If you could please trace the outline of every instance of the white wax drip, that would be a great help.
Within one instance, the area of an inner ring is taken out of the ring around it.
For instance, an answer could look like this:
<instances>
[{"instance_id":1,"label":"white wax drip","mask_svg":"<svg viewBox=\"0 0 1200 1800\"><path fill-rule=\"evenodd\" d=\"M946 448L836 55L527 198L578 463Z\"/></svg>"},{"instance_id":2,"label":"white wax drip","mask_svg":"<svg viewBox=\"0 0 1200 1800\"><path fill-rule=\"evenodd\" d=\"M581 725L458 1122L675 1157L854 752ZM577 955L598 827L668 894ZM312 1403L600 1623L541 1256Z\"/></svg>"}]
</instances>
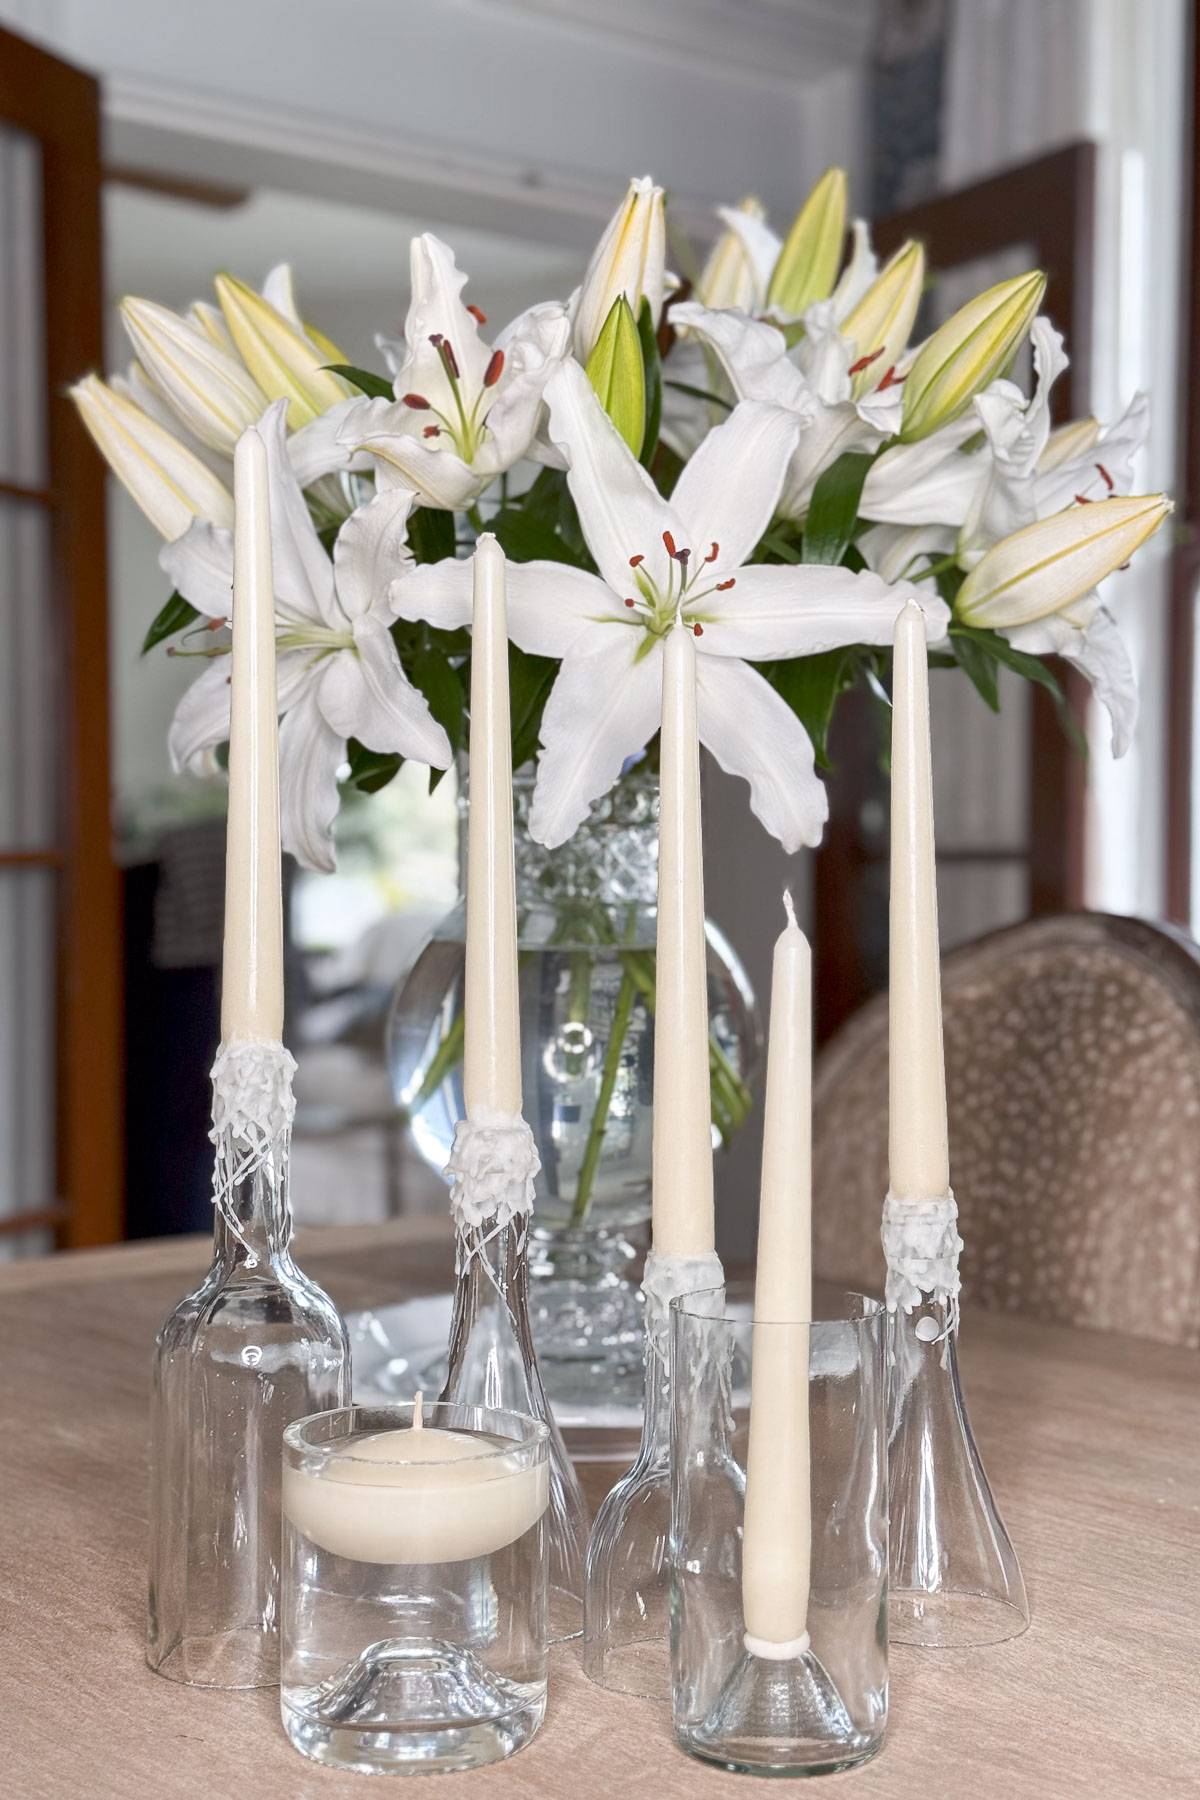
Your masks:
<instances>
[{"instance_id":1,"label":"white wax drip","mask_svg":"<svg viewBox=\"0 0 1200 1800\"><path fill-rule=\"evenodd\" d=\"M247 1252L247 1268L256 1268L258 1260L239 1224L233 1202L236 1188L271 1163L278 1168L288 1148L296 1107L292 1083L297 1065L290 1052L278 1041L232 1040L221 1042L211 1073L213 1098L210 1140L214 1145L213 1202L232 1234Z\"/></svg>"},{"instance_id":2,"label":"white wax drip","mask_svg":"<svg viewBox=\"0 0 1200 1800\"><path fill-rule=\"evenodd\" d=\"M651 1250L646 1259L642 1283L645 1300L646 1333L665 1363L669 1357L669 1336L670 1302L676 1298L708 1290L723 1289L725 1278L722 1263L715 1251L693 1256L678 1256ZM713 1296L714 1317L719 1311L722 1297Z\"/></svg>"},{"instance_id":3,"label":"white wax drip","mask_svg":"<svg viewBox=\"0 0 1200 1800\"><path fill-rule=\"evenodd\" d=\"M901 1199L889 1193L885 1201L881 1234L887 1269L884 1295L889 1313L901 1309L907 1314L930 1299L947 1307L946 1328L929 1341L947 1341L958 1330L960 1285L959 1256L964 1243L957 1229L957 1206L953 1194L926 1200Z\"/></svg>"},{"instance_id":4,"label":"white wax drip","mask_svg":"<svg viewBox=\"0 0 1200 1800\"><path fill-rule=\"evenodd\" d=\"M480 1104L469 1108L468 1117L458 1122L446 1171L451 1181L451 1213L459 1232L491 1226L500 1228L532 1211L535 1191L534 1181L542 1165L531 1130L519 1113L506 1113Z\"/></svg>"}]
</instances>

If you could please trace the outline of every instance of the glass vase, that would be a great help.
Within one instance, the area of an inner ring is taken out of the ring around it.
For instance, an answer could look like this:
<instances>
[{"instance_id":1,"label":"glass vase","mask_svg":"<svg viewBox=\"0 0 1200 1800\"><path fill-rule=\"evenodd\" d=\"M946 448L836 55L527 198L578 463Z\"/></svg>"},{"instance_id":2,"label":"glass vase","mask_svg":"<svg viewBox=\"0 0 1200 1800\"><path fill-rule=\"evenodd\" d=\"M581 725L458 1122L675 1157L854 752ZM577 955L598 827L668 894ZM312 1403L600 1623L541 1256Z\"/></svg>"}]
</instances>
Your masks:
<instances>
[{"instance_id":1,"label":"glass vase","mask_svg":"<svg viewBox=\"0 0 1200 1800\"><path fill-rule=\"evenodd\" d=\"M524 1110L541 1158L530 1247L530 1317L548 1391L561 1408L640 1395L643 1345L640 1295L630 1277L638 1235L649 1220L657 872L657 776L635 769L601 800L569 843L549 852L531 839L527 827L533 780L529 770L514 777ZM438 927L399 989L389 1022L388 1051L394 1091L410 1115L416 1144L432 1167L443 1169L464 1107L461 1064L465 915L461 903ZM717 929L707 927L712 1100L715 1144L727 1141L747 1118L760 1041L753 996L743 968Z\"/></svg>"},{"instance_id":2,"label":"glass vase","mask_svg":"<svg viewBox=\"0 0 1200 1800\"><path fill-rule=\"evenodd\" d=\"M343 1322L329 1297L299 1269L291 1254L292 1223L288 1194L292 1059L281 1046L248 1046L274 1087L261 1110L262 1083L248 1108L216 1125L214 1257L204 1281L171 1312L157 1336L151 1413L148 1662L157 1673L191 1685L225 1688L268 1687L279 1680L278 1624L281 1528L281 1452L284 1428L294 1419L350 1401L350 1351Z\"/></svg>"}]
</instances>

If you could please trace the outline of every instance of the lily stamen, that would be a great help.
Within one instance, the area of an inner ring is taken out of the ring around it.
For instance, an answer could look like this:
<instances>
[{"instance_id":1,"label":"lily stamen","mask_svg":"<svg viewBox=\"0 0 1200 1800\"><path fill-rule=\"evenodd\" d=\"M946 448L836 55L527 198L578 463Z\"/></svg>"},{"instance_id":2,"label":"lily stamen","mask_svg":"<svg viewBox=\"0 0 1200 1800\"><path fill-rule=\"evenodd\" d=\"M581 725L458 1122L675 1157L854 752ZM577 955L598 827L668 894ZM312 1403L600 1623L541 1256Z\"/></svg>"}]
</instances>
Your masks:
<instances>
[{"instance_id":1,"label":"lily stamen","mask_svg":"<svg viewBox=\"0 0 1200 1800\"><path fill-rule=\"evenodd\" d=\"M489 388L495 385L502 373L505 361L505 355L503 350L498 349L493 352L483 378L483 388Z\"/></svg>"},{"instance_id":2,"label":"lily stamen","mask_svg":"<svg viewBox=\"0 0 1200 1800\"><path fill-rule=\"evenodd\" d=\"M884 353L882 346L874 352L863 356L850 365L848 372L849 376L854 376L866 370ZM887 376L881 385L887 385ZM889 370L889 374L893 372Z\"/></svg>"},{"instance_id":3,"label":"lily stamen","mask_svg":"<svg viewBox=\"0 0 1200 1800\"><path fill-rule=\"evenodd\" d=\"M483 326L487 324L487 316L477 305L467 302L466 309L475 319L479 325Z\"/></svg>"},{"instance_id":4,"label":"lily stamen","mask_svg":"<svg viewBox=\"0 0 1200 1800\"><path fill-rule=\"evenodd\" d=\"M1104 482L1107 489L1110 493L1114 490L1115 484L1113 479L1104 465L1098 462L1095 465Z\"/></svg>"}]
</instances>

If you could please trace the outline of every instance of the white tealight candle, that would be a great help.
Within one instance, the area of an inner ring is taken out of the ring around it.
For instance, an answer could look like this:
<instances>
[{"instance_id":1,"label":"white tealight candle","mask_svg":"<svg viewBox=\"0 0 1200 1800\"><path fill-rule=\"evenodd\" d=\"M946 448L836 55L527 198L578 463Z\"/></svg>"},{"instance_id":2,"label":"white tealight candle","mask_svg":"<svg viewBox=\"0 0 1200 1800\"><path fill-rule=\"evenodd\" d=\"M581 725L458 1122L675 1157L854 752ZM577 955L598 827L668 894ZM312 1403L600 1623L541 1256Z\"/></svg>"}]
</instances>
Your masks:
<instances>
[{"instance_id":1,"label":"white tealight candle","mask_svg":"<svg viewBox=\"0 0 1200 1800\"><path fill-rule=\"evenodd\" d=\"M889 1013L890 1112L889 1153L891 1195L900 1200L942 1199L950 1192L936 885L926 630L922 610L911 600L900 613L895 632L891 770L891 862Z\"/></svg>"},{"instance_id":2,"label":"white tealight candle","mask_svg":"<svg viewBox=\"0 0 1200 1800\"><path fill-rule=\"evenodd\" d=\"M515 1447L505 1455L500 1439L472 1432L423 1428L419 1394L411 1426L354 1438L328 1456L317 1470L284 1467L283 1509L292 1526L321 1548L350 1560L390 1565L454 1562L489 1555L516 1541L539 1520L548 1502L548 1465L545 1459L533 1464Z\"/></svg>"},{"instance_id":3,"label":"white tealight candle","mask_svg":"<svg viewBox=\"0 0 1200 1800\"><path fill-rule=\"evenodd\" d=\"M696 653L692 632L679 624L667 635L663 658L653 1126L652 1233L654 1257L695 1258L713 1254L715 1243L699 750L696 689Z\"/></svg>"},{"instance_id":4,"label":"white tealight candle","mask_svg":"<svg viewBox=\"0 0 1200 1800\"><path fill-rule=\"evenodd\" d=\"M221 1026L223 1040L278 1042L283 1029L283 974L274 603L267 463L264 443L253 427L239 438L234 459L235 504L227 848Z\"/></svg>"},{"instance_id":5,"label":"white tealight candle","mask_svg":"<svg viewBox=\"0 0 1200 1800\"><path fill-rule=\"evenodd\" d=\"M465 1000L464 1094L468 1115L479 1106L511 1116L522 1112L518 990L505 557L494 535L481 535L475 549L471 671Z\"/></svg>"},{"instance_id":6,"label":"white tealight candle","mask_svg":"<svg viewBox=\"0 0 1200 1800\"><path fill-rule=\"evenodd\" d=\"M812 1304L811 1243L811 956L808 942L796 923L790 896L785 896L788 923L774 950L755 1297L749 1442L744 1513L742 1589L746 1647L755 1654L775 1659L792 1658L806 1649L811 1551L811 1490L809 1415L809 1347Z\"/></svg>"}]
</instances>

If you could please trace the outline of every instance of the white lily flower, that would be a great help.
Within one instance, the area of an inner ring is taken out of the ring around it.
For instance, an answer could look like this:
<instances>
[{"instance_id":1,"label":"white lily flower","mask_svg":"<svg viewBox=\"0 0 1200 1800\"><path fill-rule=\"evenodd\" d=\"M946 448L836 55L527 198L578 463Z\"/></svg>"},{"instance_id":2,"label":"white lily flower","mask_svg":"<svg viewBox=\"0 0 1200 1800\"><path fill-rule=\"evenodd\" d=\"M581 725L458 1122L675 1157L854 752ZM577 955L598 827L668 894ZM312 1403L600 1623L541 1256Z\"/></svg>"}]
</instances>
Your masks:
<instances>
[{"instance_id":1,"label":"white lily flower","mask_svg":"<svg viewBox=\"0 0 1200 1800\"><path fill-rule=\"evenodd\" d=\"M1101 604L1094 593L1072 611L1081 624L1061 615L1052 615L1032 623L1007 629L1002 633L1016 649L1039 655L1058 655L1079 669L1110 716L1111 746L1113 757L1122 758L1131 744L1139 709L1136 677L1125 644L1110 613Z\"/></svg>"},{"instance_id":2,"label":"white lily flower","mask_svg":"<svg viewBox=\"0 0 1200 1800\"><path fill-rule=\"evenodd\" d=\"M765 211L760 200L747 196L734 207L719 207L716 213L726 228L714 244L694 285L694 296L701 305L712 309L734 308L753 313L760 311L765 304L767 286L781 247L781 241L765 222Z\"/></svg>"},{"instance_id":3,"label":"white lily flower","mask_svg":"<svg viewBox=\"0 0 1200 1800\"><path fill-rule=\"evenodd\" d=\"M208 467L172 433L129 397L93 374L69 390L85 426L115 474L156 529L170 542L184 535L198 518L231 528L234 502L228 489Z\"/></svg>"},{"instance_id":4,"label":"white lily flower","mask_svg":"<svg viewBox=\"0 0 1200 1800\"><path fill-rule=\"evenodd\" d=\"M570 329L565 306L542 304L521 315L490 347L478 335L483 315L460 300L466 276L458 271L452 250L430 233L413 239L411 250L412 293L405 326L404 357L394 376L395 401L377 399L352 402L337 431L340 444L375 456L380 485L404 485L429 506L449 510L470 506L496 477L532 452L540 421L545 383L569 351Z\"/></svg>"},{"instance_id":5,"label":"white lily flower","mask_svg":"<svg viewBox=\"0 0 1200 1800\"><path fill-rule=\"evenodd\" d=\"M801 427L780 500L780 511L790 519L803 519L819 475L847 449L875 449L899 428L903 389L881 370L878 386L856 399L853 390L858 367L851 347L840 331L833 301L812 305L804 315L805 335L791 350L781 329L737 311L714 311L689 302L672 306L670 317L676 329L700 340L714 351L738 397L784 407L795 415Z\"/></svg>"},{"instance_id":6,"label":"white lily flower","mask_svg":"<svg viewBox=\"0 0 1200 1800\"><path fill-rule=\"evenodd\" d=\"M663 190L648 176L631 180L626 196L611 219L592 254L581 285L570 302L575 356L584 364L594 348L615 300L623 294L637 320L643 298L649 302L653 324L658 326L666 291L666 228Z\"/></svg>"},{"instance_id":7,"label":"white lily flower","mask_svg":"<svg viewBox=\"0 0 1200 1800\"><path fill-rule=\"evenodd\" d=\"M661 655L665 636L680 620L696 635L700 737L724 769L749 781L753 811L789 851L818 841L827 811L826 791L816 774L811 739L794 713L751 663L809 655L847 644L890 644L897 614L909 597L919 598L935 638L944 632L948 612L939 598L839 567L745 565L776 510L784 475L802 426L794 414L776 407L744 401L709 436L684 468L670 501L662 498L601 409L581 368L569 361L547 384L551 435L567 459L569 484L598 576L550 562L514 563L507 569L510 635L526 651L563 659L543 717L541 755L530 824L534 836L549 847L562 843L657 730L661 714ZM399 616L458 627L471 617L471 573L467 562L449 560L421 567L392 585L392 604Z\"/></svg>"},{"instance_id":8,"label":"white lily flower","mask_svg":"<svg viewBox=\"0 0 1200 1800\"><path fill-rule=\"evenodd\" d=\"M452 757L448 738L404 673L390 633L386 594L390 576L411 562L405 530L413 496L400 488L384 491L354 513L340 531L331 558L320 542L288 459L285 420L288 403L285 398L271 405L258 426L267 450L276 605L281 827L283 845L310 869L333 869L332 824L338 808L338 774L351 736L378 753L396 753L443 769ZM233 543L231 530L199 522L160 553L162 566L187 601L214 620L228 621L232 604ZM175 770L203 767L210 752L228 738L230 714L229 668L223 655L213 661L180 701L168 737Z\"/></svg>"},{"instance_id":9,"label":"white lily flower","mask_svg":"<svg viewBox=\"0 0 1200 1800\"><path fill-rule=\"evenodd\" d=\"M157 303L128 296L120 304L120 315L140 365L149 379L193 436L202 444L229 457L242 432L260 418L268 400L237 356L218 346L202 328Z\"/></svg>"}]
</instances>

